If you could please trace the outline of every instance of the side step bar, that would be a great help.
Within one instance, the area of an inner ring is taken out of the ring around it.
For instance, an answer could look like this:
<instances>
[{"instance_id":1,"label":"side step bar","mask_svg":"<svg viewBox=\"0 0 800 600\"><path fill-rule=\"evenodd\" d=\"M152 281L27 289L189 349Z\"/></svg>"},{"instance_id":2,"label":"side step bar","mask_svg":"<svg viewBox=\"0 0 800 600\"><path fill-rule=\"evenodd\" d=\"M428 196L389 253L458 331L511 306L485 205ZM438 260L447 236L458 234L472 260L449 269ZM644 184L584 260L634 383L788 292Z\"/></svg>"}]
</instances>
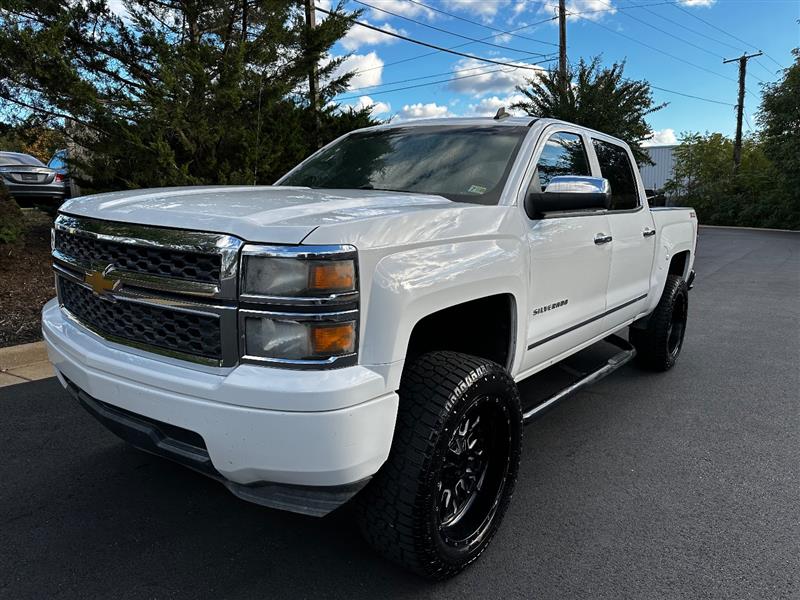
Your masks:
<instances>
[{"instance_id":1,"label":"side step bar","mask_svg":"<svg viewBox=\"0 0 800 600\"><path fill-rule=\"evenodd\" d=\"M523 423L528 424L545 411L561 400L592 384L597 382L629 362L636 357L636 350L629 342L618 336L612 335L603 340L620 348L622 350L609 359L605 365L583 377L569 386L551 396L546 400L532 408L523 414Z\"/></svg>"}]
</instances>

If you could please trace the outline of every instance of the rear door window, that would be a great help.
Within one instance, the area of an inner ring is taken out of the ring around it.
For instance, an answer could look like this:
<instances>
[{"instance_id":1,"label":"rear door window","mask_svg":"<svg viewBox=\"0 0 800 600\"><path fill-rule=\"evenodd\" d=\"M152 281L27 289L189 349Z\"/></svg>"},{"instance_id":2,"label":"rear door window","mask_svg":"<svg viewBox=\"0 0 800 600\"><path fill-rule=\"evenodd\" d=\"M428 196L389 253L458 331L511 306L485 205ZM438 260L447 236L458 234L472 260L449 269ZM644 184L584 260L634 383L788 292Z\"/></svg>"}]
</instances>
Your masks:
<instances>
[{"instance_id":1,"label":"rear door window","mask_svg":"<svg viewBox=\"0 0 800 600\"><path fill-rule=\"evenodd\" d=\"M592 139L593 145L601 171L601 176L609 181L611 192L611 211L620 210L629 210L637 208L639 204L638 192L633 167L625 148L602 140Z\"/></svg>"}]
</instances>

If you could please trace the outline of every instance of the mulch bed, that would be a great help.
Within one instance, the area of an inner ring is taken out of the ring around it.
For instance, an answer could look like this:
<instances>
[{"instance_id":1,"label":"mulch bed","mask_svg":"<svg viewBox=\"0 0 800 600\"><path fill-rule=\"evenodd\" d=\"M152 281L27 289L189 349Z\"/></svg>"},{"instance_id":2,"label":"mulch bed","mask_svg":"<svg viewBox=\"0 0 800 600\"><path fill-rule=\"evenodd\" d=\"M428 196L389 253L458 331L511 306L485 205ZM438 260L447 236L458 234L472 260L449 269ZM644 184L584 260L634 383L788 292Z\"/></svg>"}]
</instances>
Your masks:
<instances>
[{"instance_id":1,"label":"mulch bed","mask_svg":"<svg viewBox=\"0 0 800 600\"><path fill-rule=\"evenodd\" d=\"M8 346L41 340L41 328L40 315L42 307L47 301L55 296L54 278L50 265L50 229L52 225L52 218L38 210L24 210L28 227L24 240L11 244L0 244L0 347Z\"/></svg>"}]
</instances>

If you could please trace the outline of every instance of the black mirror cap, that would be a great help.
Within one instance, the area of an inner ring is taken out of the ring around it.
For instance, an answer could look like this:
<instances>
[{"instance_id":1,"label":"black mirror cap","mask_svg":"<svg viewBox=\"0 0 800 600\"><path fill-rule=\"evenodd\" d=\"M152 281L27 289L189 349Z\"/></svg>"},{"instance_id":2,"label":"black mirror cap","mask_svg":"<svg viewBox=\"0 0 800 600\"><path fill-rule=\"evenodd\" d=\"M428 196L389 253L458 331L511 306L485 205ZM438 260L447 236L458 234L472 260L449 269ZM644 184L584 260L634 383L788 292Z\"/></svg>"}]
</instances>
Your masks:
<instances>
[{"instance_id":1,"label":"black mirror cap","mask_svg":"<svg viewBox=\"0 0 800 600\"><path fill-rule=\"evenodd\" d=\"M525 211L530 219L539 219L547 212L563 212L596 209L610 209L611 194L600 192L584 193L580 192L532 192L525 198Z\"/></svg>"}]
</instances>

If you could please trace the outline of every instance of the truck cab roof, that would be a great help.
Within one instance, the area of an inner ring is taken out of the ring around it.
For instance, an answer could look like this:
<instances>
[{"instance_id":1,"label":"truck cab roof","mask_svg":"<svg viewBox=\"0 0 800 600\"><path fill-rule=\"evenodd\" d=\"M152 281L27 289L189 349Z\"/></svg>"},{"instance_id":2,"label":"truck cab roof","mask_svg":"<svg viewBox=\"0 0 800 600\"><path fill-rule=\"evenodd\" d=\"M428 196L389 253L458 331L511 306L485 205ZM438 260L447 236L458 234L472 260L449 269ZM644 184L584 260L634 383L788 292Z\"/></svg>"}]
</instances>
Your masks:
<instances>
[{"instance_id":1,"label":"truck cab roof","mask_svg":"<svg viewBox=\"0 0 800 600\"><path fill-rule=\"evenodd\" d=\"M362 131L372 129L380 130L394 128L401 128L428 126L446 127L453 126L500 126L531 127L536 125L542 128L552 125L562 125L579 128L592 135L602 139L611 140L621 145L628 147L627 143L623 140L585 126L559 119L528 116L512 116L499 119L492 117L457 117L429 118L387 123L368 128L357 130Z\"/></svg>"}]
</instances>

